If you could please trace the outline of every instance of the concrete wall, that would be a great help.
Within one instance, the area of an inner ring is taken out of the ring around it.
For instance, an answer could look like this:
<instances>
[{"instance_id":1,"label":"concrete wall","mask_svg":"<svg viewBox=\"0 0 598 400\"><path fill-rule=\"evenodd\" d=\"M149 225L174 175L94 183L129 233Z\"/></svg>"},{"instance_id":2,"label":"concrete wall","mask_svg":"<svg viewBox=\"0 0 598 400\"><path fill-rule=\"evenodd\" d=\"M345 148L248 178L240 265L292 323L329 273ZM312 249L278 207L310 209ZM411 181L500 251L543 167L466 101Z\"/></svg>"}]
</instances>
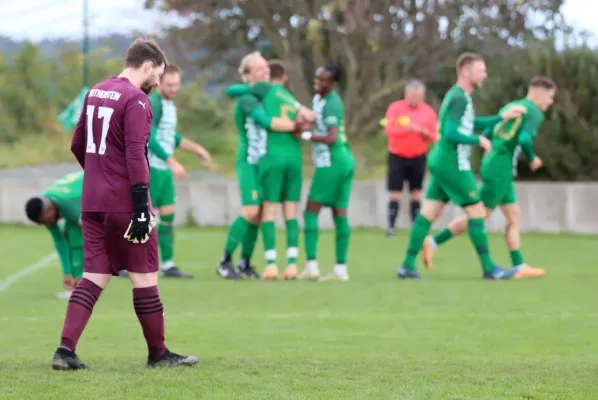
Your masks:
<instances>
[{"instance_id":1,"label":"concrete wall","mask_svg":"<svg viewBox=\"0 0 598 400\"><path fill-rule=\"evenodd\" d=\"M537 232L556 233L560 232L583 233L598 233L598 209L594 207L598 202L598 184L590 183L519 183L517 187L520 205L522 209L522 229L526 232ZM239 208L239 200L237 182L219 179L189 181L179 184L176 224L184 223L189 217L200 226L227 226L237 215ZM349 214L352 227L385 227L386 220L387 195L383 181L362 181L355 182ZM55 178L25 177L0 177L0 222L13 223L28 223L24 211L24 204L27 198L40 194ZM445 225L451 218L460 214L460 210L452 206L448 206L440 220L435 224L436 228ZM491 218L488 227L490 231L502 231L504 222L501 213L496 212ZM399 227L409 226L409 206L405 201L401 206ZM319 218L322 228L332 228L332 223L329 211L324 211ZM306 181L303 193L307 194L308 185ZM280 220L278 226L283 226Z\"/></svg>"}]
</instances>

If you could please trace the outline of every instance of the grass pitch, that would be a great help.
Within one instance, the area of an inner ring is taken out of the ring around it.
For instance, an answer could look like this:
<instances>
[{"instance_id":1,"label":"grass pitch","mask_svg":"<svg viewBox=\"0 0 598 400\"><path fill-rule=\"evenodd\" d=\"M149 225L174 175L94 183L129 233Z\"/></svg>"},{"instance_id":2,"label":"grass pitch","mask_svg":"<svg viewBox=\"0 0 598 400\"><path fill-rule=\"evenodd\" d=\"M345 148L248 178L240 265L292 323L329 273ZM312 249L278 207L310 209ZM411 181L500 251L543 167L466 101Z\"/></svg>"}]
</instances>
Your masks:
<instances>
[{"instance_id":1,"label":"grass pitch","mask_svg":"<svg viewBox=\"0 0 598 400\"><path fill-rule=\"evenodd\" d=\"M481 273L467 238L459 238L439 249L434 271L425 273L422 282L400 281L394 275L406 245L406 234L387 240L380 231L354 231L350 253L351 282L230 282L216 278L215 269L225 235L224 230L178 229L177 265L196 274L196 280L163 280L159 286L165 307L168 345L173 350L200 356L197 368L148 370L145 366L146 348L132 305L129 282L116 278L101 297L77 350L91 370L72 373L53 372L48 364L58 342L66 304L54 297L61 288L59 261L46 257L53 252L50 235L42 228L0 227L2 266L0 270L0 399L229 399L384 399L576 399L598 399L598 337L596 237L524 235L524 254L530 263L548 269L547 276L537 281L482 282ZM321 269L326 273L333 262L334 235L324 232L319 248ZM508 266L508 257L501 236L490 239L495 258ZM279 255L284 255L284 235L279 233ZM257 247L255 261L262 261L262 249Z\"/></svg>"}]
</instances>

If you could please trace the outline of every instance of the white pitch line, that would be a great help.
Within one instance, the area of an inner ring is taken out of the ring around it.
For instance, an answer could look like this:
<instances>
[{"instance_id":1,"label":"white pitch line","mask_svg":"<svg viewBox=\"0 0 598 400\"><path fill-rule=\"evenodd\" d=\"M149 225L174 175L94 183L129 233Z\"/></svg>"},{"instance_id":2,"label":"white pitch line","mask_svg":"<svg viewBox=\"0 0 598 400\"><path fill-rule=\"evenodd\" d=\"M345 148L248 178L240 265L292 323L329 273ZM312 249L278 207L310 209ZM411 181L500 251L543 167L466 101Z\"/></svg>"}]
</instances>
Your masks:
<instances>
[{"instance_id":1,"label":"white pitch line","mask_svg":"<svg viewBox=\"0 0 598 400\"><path fill-rule=\"evenodd\" d=\"M4 292L8 288L21 279L25 278L33 273L46 267L53 261L57 258L56 253L52 253L45 256L36 262L32 264L25 267L16 273L7 277L0 282L0 293Z\"/></svg>"},{"instance_id":2,"label":"white pitch line","mask_svg":"<svg viewBox=\"0 0 598 400\"><path fill-rule=\"evenodd\" d=\"M15 274L9 276L1 281L0 282L0 293L4 292L8 288L18 281L28 276L33 273L46 267L53 261L57 258L56 253L52 253L45 256L33 264L25 267L19 271ZM198 236L193 234L181 234L179 238L183 240L191 239Z\"/></svg>"}]
</instances>

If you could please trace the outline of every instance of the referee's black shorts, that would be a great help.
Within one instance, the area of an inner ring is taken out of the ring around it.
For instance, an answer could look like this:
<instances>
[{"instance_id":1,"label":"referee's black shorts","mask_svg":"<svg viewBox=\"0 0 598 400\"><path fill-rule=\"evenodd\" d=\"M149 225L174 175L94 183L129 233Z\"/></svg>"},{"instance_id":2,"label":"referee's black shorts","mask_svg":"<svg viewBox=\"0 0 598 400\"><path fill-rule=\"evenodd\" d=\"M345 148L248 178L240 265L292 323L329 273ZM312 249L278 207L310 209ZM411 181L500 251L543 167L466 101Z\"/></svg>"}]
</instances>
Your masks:
<instances>
[{"instance_id":1,"label":"referee's black shorts","mask_svg":"<svg viewBox=\"0 0 598 400\"><path fill-rule=\"evenodd\" d=\"M405 158L389 152L388 158L387 173L387 189L389 192L402 191L404 183L406 180L409 186L409 190L421 190L422 188L426 167L426 156L425 154L412 158Z\"/></svg>"}]
</instances>

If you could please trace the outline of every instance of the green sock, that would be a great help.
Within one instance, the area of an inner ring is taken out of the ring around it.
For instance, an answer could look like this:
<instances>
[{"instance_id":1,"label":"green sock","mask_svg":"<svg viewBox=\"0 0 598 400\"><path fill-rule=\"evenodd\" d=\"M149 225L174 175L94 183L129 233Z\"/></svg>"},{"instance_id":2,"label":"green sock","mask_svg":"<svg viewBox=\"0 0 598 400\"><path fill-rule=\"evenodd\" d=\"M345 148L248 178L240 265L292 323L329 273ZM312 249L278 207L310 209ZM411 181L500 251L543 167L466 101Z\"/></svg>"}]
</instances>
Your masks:
<instances>
[{"instance_id":1,"label":"green sock","mask_svg":"<svg viewBox=\"0 0 598 400\"><path fill-rule=\"evenodd\" d=\"M241 216L238 216L233 222L230 226L229 229L225 245L225 253L229 255L229 256L233 254L240 242L244 240L249 229L250 223Z\"/></svg>"},{"instance_id":2,"label":"green sock","mask_svg":"<svg viewBox=\"0 0 598 400\"><path fill-rule=\"evenodd\" d=\"M484 219L478 218L480 219L468 219L468 231L470 239L473 244L482 265L483 271L490 273L494 270L494 262L491 257L489 251L489 246L487 234L485 227Z\"/></svg>"},{"instance_id":3,"label":"green sock","mask_svg":"<svg viewBox=\"0 0 598 400\"><path fill-rule=\"evenodd\" d=\"M510 251L510 255L513 268L514 267L524 264L524 261L523 256L519 248L518 250L514 250Z\"/></svg>"},{"instance_id":4,"label":"green sock","mask_svg":"<svg viewBox=\"0 0 598 400\"><path fill-rule=\"evenodd\" d=\"M266 221L261 223L262 235L266 261L267 265L271 265L276 263L277 256L276 251L276 229L274 221Z\"/></svg>"},{"instance_id":5,"label":"green sock","mask_svg":"<svg viewBox=\"0 0 598 400\"><path fill-rule=\"evenodd\" d=\"M292 265L296 264L298 255L299 229L299 227L297 219L290 219L286 221L287 254L287 265Z\"/></svg>"},{"instance_id":6,"label":"green sock","mask_svg":"<svg viewBox=\"0 0 598 400\"><path fill-rule=\"evenodd\" d=\"M256 245L259 229L258 224L249 223L248 228L246 232L245 238L242 244L241 257L246 260L250 260L253 254Z\"/></svg>"},{"instance_id":7,"label":"green sock","mask_svg":"<svg viewBox=\"0 0 598 400\"><path fill-rule=\"evenodd\" d=\"M315 260L317 255L317 246L319 233L318 228L318 214L307 211L304 214L304 218L305 246L306 256L307 260Z\"/></svg>"},{"instance_id":8,"label":"green sock","mask_svg":"<svg viewBox=\"0 0 598 400\"><path fill-rule=\"evenodd\" d=\"M83 262L71 262L71 274L73 278L77 279L82 277L83 275Z\"/></svg>"},{"instance_id":9,"label":"green sock","mask_svg":"<svg viewBox=\"0 0 598 400\"><path fill-rule=\"evenodd\" d=\"M408 246L405 257L403 261L402 266L407 269L415 269L415 264L416 258L423 245L425 238L428 234L432 223L428 220L420 213L416 217L412 225L409 238Z\"/></svg>"},{"instance_id":10,"label":"green sock","mask_svg":"<svg viewBox=\"0 0 598 400\"><path fill-rule=\"evenodd\" d=\"M162 264L170 263L173 261L174 253L174 234L173 223L175 217L173 213L168 215L160 215L160 219L158 227L158 240L160 252L161 260Z\"/></svg>"},{"instance_id":11,"label":"green sock","mask_svg":"<svg viewBox=\"0 0 598 400\"><path fill-rule=\"evenodd\" d=\"M449 240L454 236L448 228L444 228L439 232L434 235L433 238L436 244L436 245L440 245Z\"/></svg>"},{"instance_id":12,"label":"green sock","mask_svg":"<svg viewBox=\"0 0 598 400\"><path fill-rule=\"evenodd\" d=\"M335 226L335 240L336 260L336 264L345 265L347 262L347 257L351 233L349 224L347 216L334 216L333 218Z\"/></svg>"}]
</instances>

